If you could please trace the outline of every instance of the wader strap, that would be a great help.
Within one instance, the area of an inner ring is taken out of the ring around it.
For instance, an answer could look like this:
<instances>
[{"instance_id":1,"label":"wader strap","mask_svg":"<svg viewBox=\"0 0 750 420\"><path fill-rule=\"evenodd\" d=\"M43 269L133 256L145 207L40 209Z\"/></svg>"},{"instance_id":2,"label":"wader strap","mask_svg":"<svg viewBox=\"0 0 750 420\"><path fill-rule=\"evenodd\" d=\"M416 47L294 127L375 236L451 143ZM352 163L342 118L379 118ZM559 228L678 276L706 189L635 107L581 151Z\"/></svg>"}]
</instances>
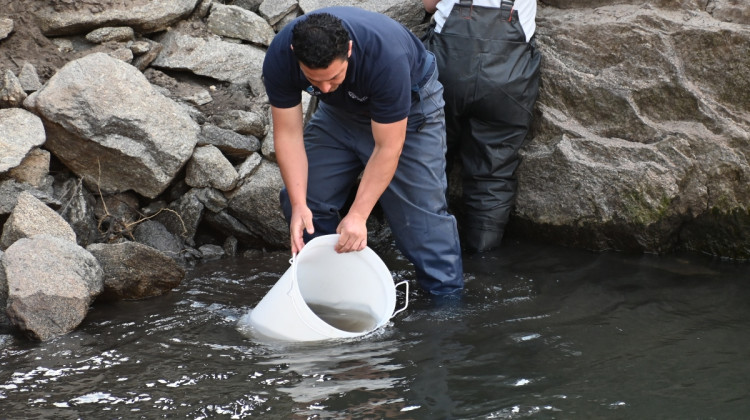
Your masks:
<instances>
[{"instance_id":1,"label":"wader strap","mask_svg":"<svg viewBox=\"0 0 750 420\"><path fill-rule=\"evenodd\" d=\"M509 22L512 18L512 14L514 5L514 0L502 0L501 4L500 5L500 12L501 18L507 18Z\"/></svg>"},{"instance_id":2,"label":"wader strap","mask_svg":"<svg viewBox=\"0 0 750 420\"><path fill-rule=\"evenodd\" d=\"M473 0L460 0L458 4L460 14L459 14L461 18L468 19L470 19L472 10L473 8Z\"/></svg>"}]
</instances>

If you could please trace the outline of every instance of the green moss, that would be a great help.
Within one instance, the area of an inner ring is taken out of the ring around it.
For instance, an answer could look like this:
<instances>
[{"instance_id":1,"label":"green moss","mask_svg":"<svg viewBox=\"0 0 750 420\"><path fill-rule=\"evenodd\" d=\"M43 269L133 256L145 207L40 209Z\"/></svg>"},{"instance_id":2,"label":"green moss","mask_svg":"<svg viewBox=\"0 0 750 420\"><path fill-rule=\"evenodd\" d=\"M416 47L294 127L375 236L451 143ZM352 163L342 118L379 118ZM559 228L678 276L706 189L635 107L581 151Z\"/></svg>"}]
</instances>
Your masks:
<instances>
[{"instance_id":1,"label":"green moss","mask_svg":"<svg viewBox=\"0 0 750 420\"><path fill-rule=\"evenodd\" d=\"M654 207L643 192L639 190L632 190L623 194L624 211L629 223L641 225L649 225L655 223L664 219L668 214L669 209L671 205L672 199L664 195L659 199L658 206Z\"/></svg>"}]
</instances>

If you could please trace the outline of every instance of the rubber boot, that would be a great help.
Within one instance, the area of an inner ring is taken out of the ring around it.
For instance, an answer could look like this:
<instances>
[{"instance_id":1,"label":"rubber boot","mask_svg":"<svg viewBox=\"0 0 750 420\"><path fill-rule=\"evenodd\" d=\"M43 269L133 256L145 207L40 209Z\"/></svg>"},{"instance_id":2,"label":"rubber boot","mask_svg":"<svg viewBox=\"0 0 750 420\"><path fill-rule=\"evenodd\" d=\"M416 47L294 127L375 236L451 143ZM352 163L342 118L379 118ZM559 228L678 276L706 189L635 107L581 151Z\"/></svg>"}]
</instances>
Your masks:
<instances>
[{"instance_id":1,"label":"rubber boot","mask_svg":"<svg viewBox=\"0 0 750 420\"><path fill-rule=\"evenodd\" d=\"M472 227L468 227L462 231L462 244L466 252L473 253L478 253L490 251L499 247L503 237L504 230L481 229Z\"/></svg>"}]
</instances>

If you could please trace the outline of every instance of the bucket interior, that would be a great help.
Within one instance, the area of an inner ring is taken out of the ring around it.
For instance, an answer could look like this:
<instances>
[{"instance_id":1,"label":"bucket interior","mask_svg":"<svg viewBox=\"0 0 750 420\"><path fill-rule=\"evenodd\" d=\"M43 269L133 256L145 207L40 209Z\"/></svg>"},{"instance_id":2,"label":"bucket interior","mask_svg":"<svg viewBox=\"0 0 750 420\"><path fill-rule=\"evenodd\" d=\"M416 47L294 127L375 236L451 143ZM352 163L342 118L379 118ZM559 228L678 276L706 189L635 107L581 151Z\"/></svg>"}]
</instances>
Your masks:
<instances>
[{"instance_id":1,"label":"bucket interior","mask_svg":"<svg viewBox=\"0 0 750 420\"><path fill-rule=\"evenodd\" d=\"M337 329L354 333L362 333L371 331L385 324L395 308L395 291L392 278L384 264L371 249L367 249L357 252L337 254L331 245L311 247L312 242L306 245L297 262L296 277L301 297L310 310L323 321Z\"/></svg>"}]
</instances>

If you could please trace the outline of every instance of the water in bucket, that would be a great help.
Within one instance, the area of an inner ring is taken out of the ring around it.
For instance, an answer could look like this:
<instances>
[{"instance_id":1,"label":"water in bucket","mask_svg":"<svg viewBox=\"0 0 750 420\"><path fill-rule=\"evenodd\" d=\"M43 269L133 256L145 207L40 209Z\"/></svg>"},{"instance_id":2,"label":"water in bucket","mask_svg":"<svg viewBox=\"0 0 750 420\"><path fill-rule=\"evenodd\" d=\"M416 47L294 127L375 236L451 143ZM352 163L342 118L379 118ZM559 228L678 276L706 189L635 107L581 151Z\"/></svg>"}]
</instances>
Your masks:
<instances>
[{"instance_id":1,"label":"water in bucket","mask_svg":"<svg viewBox=\"0 0 750 420\"><path fill-rule=\"evenodd\" d=\"M361 336L385 325L391 317L406 309L408 302L408 282L404 281L396 285L384 262L368 246L361 251L338 254L334 248L340 235L324 235L310 240L296 257L291 260L291 266L257 305L240 322L240 327L247 325L258 335L275 339L291 341L310 341ZM406 289L404 306L396 311L396 288L403 285Z\"/></svg>"},{"instance_id":2,"label":"water in bucket","mask_svg":"<svg viewBox=\"0 0 750 420\"><path fill-rule=\"evenodd\" d=\"M326 305L318 304L308 304L313 313L322 320L328 324L338 329L349 332L360 333L371 331L377 326L377 319L370 312L354 309L338 308Z\"/></svg>"}]
</instances>

